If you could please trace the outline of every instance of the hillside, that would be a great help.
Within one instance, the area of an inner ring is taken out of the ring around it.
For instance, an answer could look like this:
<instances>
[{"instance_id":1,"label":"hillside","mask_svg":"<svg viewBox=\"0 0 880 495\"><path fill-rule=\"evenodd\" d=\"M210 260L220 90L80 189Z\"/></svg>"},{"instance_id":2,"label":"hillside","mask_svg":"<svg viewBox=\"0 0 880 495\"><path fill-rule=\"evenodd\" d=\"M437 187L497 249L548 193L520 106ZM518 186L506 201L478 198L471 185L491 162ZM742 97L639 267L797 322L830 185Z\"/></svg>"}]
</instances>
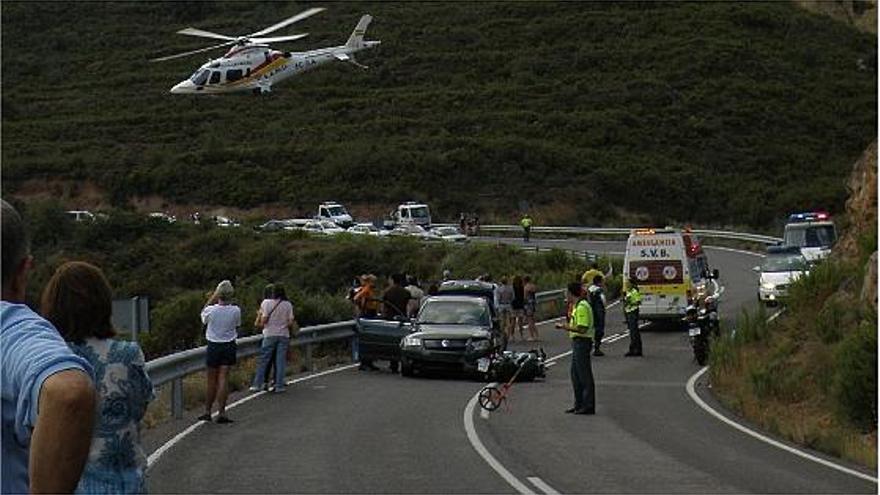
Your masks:
<instances>
[{"instance_id":1,"label":"hillside","mask_svg":"<svg viewBox=\"0 0 880 495\"><path fill-rule=\"evenodd\" d=\"M205 61L199 56L157 64L146 62L151 57L204 46L201 41L172 34L187 25L233 34L265 27L304 8L304 4L208 2L97 2L45 3L4 1L2 8L2 191L5 195L60 197L70 206L172 205L182 209L211 206L306 213L319 200L334 199L351 205L356 213L374 215L407 198L429 201L440 219L449 220L462 210L478 211L483 218L509 220L528 203L540 223L689 222L771 228L787 211L817 207L843 211L849 167L877 132L876 37L788 3L536 3L331 3L328 10L298 26L311 36L287 47L305 49L344 42L362 12L375 16L367 38L383 40L379 49L360 58L369 71L338 63L284 83L270 97L239 96L211 98L172 97L166 91Z\"/></svg>"}]
</instances>

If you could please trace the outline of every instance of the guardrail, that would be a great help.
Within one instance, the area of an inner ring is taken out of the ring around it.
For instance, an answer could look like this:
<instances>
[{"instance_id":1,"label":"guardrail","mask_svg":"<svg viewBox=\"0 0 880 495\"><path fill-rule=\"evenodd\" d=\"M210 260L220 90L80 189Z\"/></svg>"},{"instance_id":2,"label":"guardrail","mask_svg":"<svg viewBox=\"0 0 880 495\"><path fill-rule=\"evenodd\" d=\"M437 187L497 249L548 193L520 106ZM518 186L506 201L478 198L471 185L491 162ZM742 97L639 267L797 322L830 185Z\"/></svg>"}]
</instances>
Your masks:
<instances>
[{"instance_id":1,"label":"guardrail","mask_svg":"<svg viewBox=\"0 0 880 495\"><path fill-rule=\"evenodd\" d=\"M157 358L146 363L146 370L155 388L171 382L171 414L178 419L183 416L183 379L187 376L205 369L206 346L192 349ZM291 338L291 347L304 347L304 359L306 368L313 371L312 353L314 345L319 343L357 338L355 319L344 321L301 328L297 335ZM259 354L263 335L254 335L237 339L237 358L241 359ZM536 293L538 305L553 305L552 311L561 313L559 303L564 297L564 290L554 290ZM352 361L356 356L352 355Z\"/></svg>"},{"instance_id":2,"label":"guardrail","mask_svg":"<svg viewBox=\"0 0 880 495\"><path fill-rule=\"evenodd\" d=\"M600 228L565 226L538 226L530 228L533 234L537 233L571 235L618 235L622 236L629 235L631 228ZM782 242L782 238L757 234L729 231L694 229L693 233L700 237L719 238L767 244L776 244ZM482 225L479 233L505 233L522 234L522 227L513 225Z\"/></svg>"}]
</instances>

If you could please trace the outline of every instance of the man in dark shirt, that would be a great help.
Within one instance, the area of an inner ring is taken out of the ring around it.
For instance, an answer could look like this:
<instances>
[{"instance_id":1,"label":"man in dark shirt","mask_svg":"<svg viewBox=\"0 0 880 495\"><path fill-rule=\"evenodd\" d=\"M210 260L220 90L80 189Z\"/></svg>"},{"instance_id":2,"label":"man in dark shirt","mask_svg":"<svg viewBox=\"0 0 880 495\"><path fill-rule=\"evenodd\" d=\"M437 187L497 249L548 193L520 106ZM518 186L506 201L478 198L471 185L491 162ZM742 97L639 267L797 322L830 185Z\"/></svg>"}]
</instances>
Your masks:
<instances>
[{"instance_id":1,"label":"man in dark shirt","mask_svg":"<svg viewBox=\"0 0 880 495\"><path fill-rule=\"evenodd\" d=\"M406 310L411 294L405 287L405 278L403 274L395 274L391 276L392 284L383 294L383 316L387 319L392 320L401 317L406 317Z\"/></svg>"}]
</instances>

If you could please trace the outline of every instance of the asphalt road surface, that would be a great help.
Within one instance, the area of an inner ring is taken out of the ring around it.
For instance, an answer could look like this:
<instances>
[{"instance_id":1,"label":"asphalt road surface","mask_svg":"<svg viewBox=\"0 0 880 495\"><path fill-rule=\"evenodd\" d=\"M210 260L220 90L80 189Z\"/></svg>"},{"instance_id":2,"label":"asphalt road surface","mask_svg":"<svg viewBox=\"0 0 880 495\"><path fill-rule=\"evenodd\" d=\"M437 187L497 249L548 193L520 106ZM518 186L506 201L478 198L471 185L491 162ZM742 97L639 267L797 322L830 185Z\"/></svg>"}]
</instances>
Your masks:
<instances>
[{"instance_id":1,"label":"asphalt road surface","mask_svg":"<svg viewBox=\"0 0 880 495\"><path fill-rule=\"evenodd\" d=\"M263 395L229 411L234 425L205 424L181 439L155 460L147 476L151 493L743 493L876 493L878 484L814 463L741 433L706 413L686 394L685 383L699 368L693 361L687 337L676 331L647 329L643 334L644 358L623 358L628 345L620 305L609 309L607 356L592 359L597 388L597 415L576 417L562 412L572 404L567 337L548 323L540 326L541 344L549 356L556 356L544 382L515 384L505 405L491 414L482 413L472 399L484 384L462 377L403 378L386 370L363 373L351 368L298 382L281 395ZM732 322L742 307L755 306L755 255L709 248L711 266L719 268L725 291L721 305L722 318ZM622 252L621 242L533 241L537 244L597 252ZM717 407L704 383L698 383L697 391L706 402ZM533 347L519 342L519 349Z\"/></svg>"}]
</instances>

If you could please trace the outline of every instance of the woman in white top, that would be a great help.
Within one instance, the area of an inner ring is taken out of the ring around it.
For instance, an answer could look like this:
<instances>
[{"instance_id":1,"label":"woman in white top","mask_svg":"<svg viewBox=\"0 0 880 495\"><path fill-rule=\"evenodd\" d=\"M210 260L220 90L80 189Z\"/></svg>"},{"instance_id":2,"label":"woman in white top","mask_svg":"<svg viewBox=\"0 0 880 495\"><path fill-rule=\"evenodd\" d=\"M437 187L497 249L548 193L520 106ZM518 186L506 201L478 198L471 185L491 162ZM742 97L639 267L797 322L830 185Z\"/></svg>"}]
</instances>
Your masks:
<instances>
[{"instance_id":1,"label":"woman in white top","mask_svg":"<svg viewBox=\"0 0 880 495\"><path fill-rule=\"evenodd\" d=\"M205 421L211 421L211 412L215 398L218 404L218 414L217 423L232 423L225 413L226 402L228 397L228 386L227 382L229 368L236 364L236 345L237 329L241 324L241 311L239 307L229 302L234 292L234 288L229 280L223 280L217 287L207 302L201 313L201 320L206 326L207 351L206 355L207 375L207 387L205 413L197 419Z\"/></svg>"},{"instance_id":2,"label":"woman in white top","mask_svg":"<svg viewBox=\"0 0 880 495\"><path fill-rule=\"evenodd\" d=\"M290 330L295 323L293 307L287 298L285 289L281 284L275 284L272 299L264 299L260 306L261 321L263 337L261 349L260 361L251 390L256 391L263 389L267 370L274 357L275 367L275 382L274 393L280 393L285 391L285 370L287 355L290 339Z\"/></svg>"}]
</instances>

